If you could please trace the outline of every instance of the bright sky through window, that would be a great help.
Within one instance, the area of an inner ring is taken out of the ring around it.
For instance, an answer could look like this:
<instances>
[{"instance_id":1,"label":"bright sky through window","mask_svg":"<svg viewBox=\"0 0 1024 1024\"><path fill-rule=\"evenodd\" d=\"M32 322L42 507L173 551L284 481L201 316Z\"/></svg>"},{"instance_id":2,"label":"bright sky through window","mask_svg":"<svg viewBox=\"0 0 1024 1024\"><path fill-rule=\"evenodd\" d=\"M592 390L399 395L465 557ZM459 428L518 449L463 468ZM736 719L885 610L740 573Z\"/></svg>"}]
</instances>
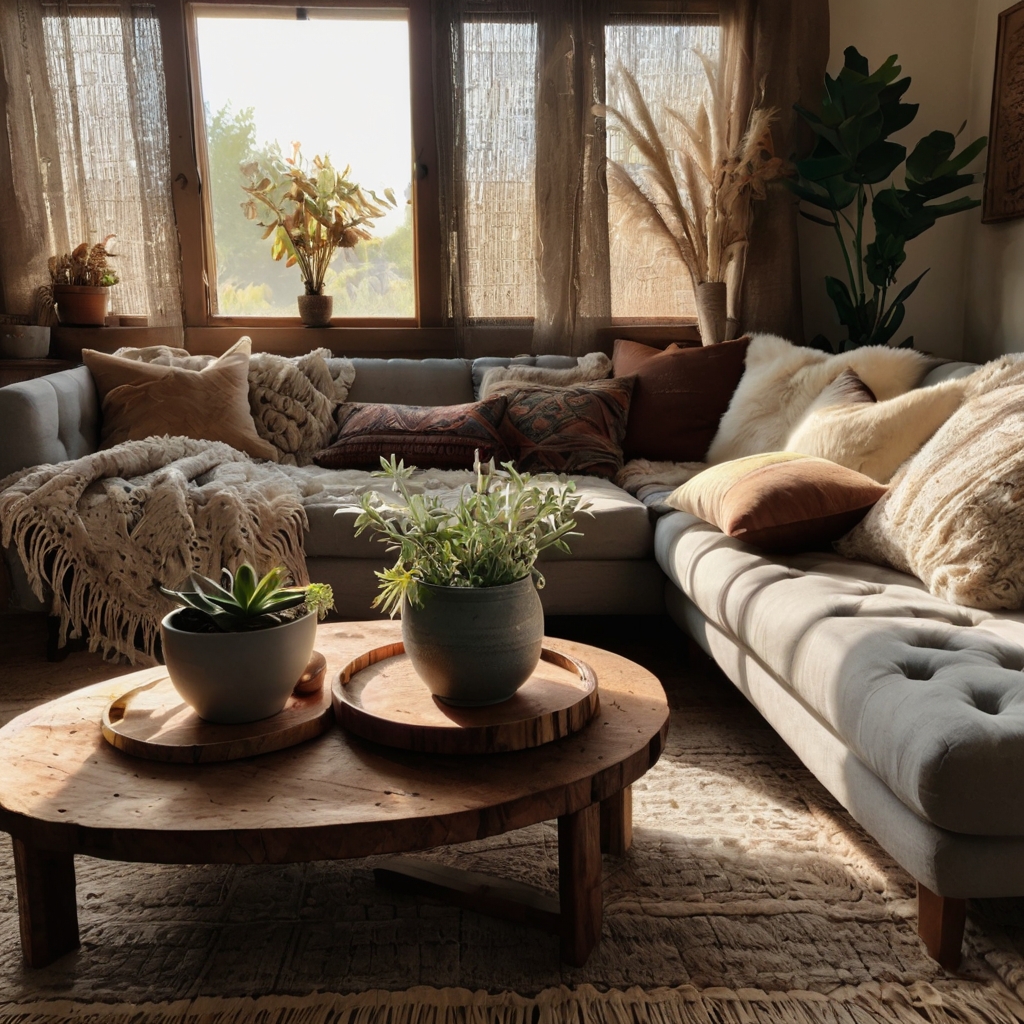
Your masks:
<instances>
[{"instance_id":1,"label":"bright sky through window","mask_svg":"<svg viewBox=\"0 0 1024 1024\"><path fill-rule=\"evenodd\" d=\"M341 18L311 9L309 20L248 17L198 17L198 51L208 138L209 185L218 268L218 312L223 315L296 316L295 298L302 290L298 269L270 260L270 240L261 241L262 230L244 219L238 166L277 142L286 156L298 140L307 159L327 153L339 171L350 163L352 180L379 193L390 186L399 200L399 208L377 221L375 241L339 252L326 279L325 292L335 295L334 317L410 317L415 315L412 208L404 202L411 197L411 141L408 24L403 12L354 12Z\"/></svg>"}]
</instances>

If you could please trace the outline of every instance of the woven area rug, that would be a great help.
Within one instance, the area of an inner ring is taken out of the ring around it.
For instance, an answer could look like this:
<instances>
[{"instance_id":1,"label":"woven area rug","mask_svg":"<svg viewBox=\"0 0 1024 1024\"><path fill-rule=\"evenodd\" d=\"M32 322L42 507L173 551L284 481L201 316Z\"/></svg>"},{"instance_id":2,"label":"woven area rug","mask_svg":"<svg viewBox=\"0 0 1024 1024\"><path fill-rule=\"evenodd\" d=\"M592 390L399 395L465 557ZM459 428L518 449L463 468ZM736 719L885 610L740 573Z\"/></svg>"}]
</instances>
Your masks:
<instances>
[{"instance_id":1,"label":"woven area rug","mask_svg":"<svg viewBox=\"0 0 1024 1024\"><path fill-rule=\"evenodd\" d=\"M30 972L21 962L10 842L0 841L0 1024L57 1020L291 1024L508 1021L715 1024L865 1024L869 1021L998 1024L1024 1021L1024 901L993 901L971 905L967 955L959 975L949 975L928 958L917 937L913 882L840 808L709 662L686 663L681 637L664 626L619 643L623 653L645 663L665 681L674 709L667 750L656 768L634 787L634 846L622 859L605 858L605 915L602 941L583 969L559 964L557 940L544 934L374 886L372 868L384 859L282 866L164 866L77 860L81 949L44 969ZM550 822L486 841L422 855L557 890L556 831ZM28 697L0 672L0 720L92 679L79 654L54 669L53 681Z\"/></svg>"}]
</instances>

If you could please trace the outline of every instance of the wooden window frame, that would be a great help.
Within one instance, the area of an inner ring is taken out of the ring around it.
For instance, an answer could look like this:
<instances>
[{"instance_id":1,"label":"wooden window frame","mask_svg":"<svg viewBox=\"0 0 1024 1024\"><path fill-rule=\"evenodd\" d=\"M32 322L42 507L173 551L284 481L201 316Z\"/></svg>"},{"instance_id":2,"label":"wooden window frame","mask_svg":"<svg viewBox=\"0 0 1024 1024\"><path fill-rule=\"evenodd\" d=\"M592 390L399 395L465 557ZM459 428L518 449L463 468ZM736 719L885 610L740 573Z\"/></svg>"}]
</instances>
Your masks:
<instances>
[{"instance_id":1,"label":"wooden window frame","mask_svg":"<svg viewBox=\"0 0 1024 1024\"><path fill-rule=\"evenodd\" d=\"M175 0L157 5L163 45L170 136L172 191L182 257L183 322L189 349L198 352L220 352L242 331L249 334L258 348L274 348L281 351L307 350L319 343L337 346L337 334L344 331L346 351L405 353L449 352L451 331L443 327L441 269L438 259L441 244L431 56L430 0L314 0L309 7L366 9L391 8L408 11L410 50L410 106L412 127L414 256L417 310L411 318L338 318L327 328L305 328L296 317L243 317L218 315L211 312L213 253L212 220L202 185L206 145L195 31L196 17L205 6L245 9L296 8L297 4L271 0L255 5L249 0Z\"/></svg>"}]
</instances>

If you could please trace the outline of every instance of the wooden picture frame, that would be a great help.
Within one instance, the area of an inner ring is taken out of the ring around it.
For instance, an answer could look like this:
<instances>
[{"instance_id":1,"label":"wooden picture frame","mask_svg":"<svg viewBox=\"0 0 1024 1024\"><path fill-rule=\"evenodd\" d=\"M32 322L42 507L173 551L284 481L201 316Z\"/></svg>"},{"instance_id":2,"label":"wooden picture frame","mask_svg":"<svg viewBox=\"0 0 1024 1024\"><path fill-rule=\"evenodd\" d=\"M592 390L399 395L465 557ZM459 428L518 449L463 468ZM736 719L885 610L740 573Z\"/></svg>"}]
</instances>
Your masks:
<instances>
[{"instance_id":1,"label":"wooden picture frame","mask_svg":"<svg viewBox=\"0 0 1024 1024\"><path fill-rule=\"evenodd\" d=\"M982 221L988 224L1024 216L1024 0L1013 6L1001 12L999 19Z\"/></svg>"}]
</instances>

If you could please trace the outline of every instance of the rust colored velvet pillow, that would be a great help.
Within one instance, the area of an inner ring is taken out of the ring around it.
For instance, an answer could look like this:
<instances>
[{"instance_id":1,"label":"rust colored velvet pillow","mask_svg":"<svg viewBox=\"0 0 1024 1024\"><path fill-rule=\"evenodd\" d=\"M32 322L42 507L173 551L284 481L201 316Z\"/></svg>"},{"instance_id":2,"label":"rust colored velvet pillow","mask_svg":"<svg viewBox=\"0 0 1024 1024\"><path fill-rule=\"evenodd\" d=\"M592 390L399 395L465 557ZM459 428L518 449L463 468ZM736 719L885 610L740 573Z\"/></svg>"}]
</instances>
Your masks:
<instances>
[{"instance_id":1,"label":"rust colored velvet pillow","mask_svg":"<svg viewBox=\"0 0 1024 1024\"><path fill-rule=\"evenodd\" d=\"M684 347L674 344L663 350L622 339L614 341L613 372L615 377L636 375L624 446L625 459L641 458L681 462L703 461L723 415L742 376L749 338L745 338L709 346Z\"/></svg>"},{"instance_id":2,"label":"rust colored velvet pillow","mask_svg":"<svg viewBox=\"0 0 1024 1024\"><path fill-rule=\"evenodd\" d=\"M479 402L445 406L411 406L365 403L345 403L338 407L335 418L340 429L332 445L316 454L313 461L319 466L332 469L379 467L380 458L394 456L407 464L423 468L473 469L476 450L484 462L493 457L499 462L509 458L500 430L507 403L506 397L496 396Z\"/></svg>"},{"instance_id":3,"label":"rust colored velvet pillow","mask_svg":"<svg viewBox=\"0 0 1024 1024\"><path fill-rule=\"evenodd\" d=\"M634 382L631 376L563 387L524 384L510 381L499 383L492 394L507 395L508 405L502 431L518 469L525 472L548 472L613 477L623 466L622 446Z\"/></svg>"},{"instance_id":4,"label":"rust colored velvet pillow","mask_svg":"<svg viewBox=\"0 0 1024 1024\"><path fill-rule=\"evenodd\" d=\"M888 489L867 476L820 458L785 452L775 452L738 459L710 467L676 489L667 500L669 505L712 523L729 536L769 551L815 550L827 546L853 528Z\"/></svg>"}]
</instances>

